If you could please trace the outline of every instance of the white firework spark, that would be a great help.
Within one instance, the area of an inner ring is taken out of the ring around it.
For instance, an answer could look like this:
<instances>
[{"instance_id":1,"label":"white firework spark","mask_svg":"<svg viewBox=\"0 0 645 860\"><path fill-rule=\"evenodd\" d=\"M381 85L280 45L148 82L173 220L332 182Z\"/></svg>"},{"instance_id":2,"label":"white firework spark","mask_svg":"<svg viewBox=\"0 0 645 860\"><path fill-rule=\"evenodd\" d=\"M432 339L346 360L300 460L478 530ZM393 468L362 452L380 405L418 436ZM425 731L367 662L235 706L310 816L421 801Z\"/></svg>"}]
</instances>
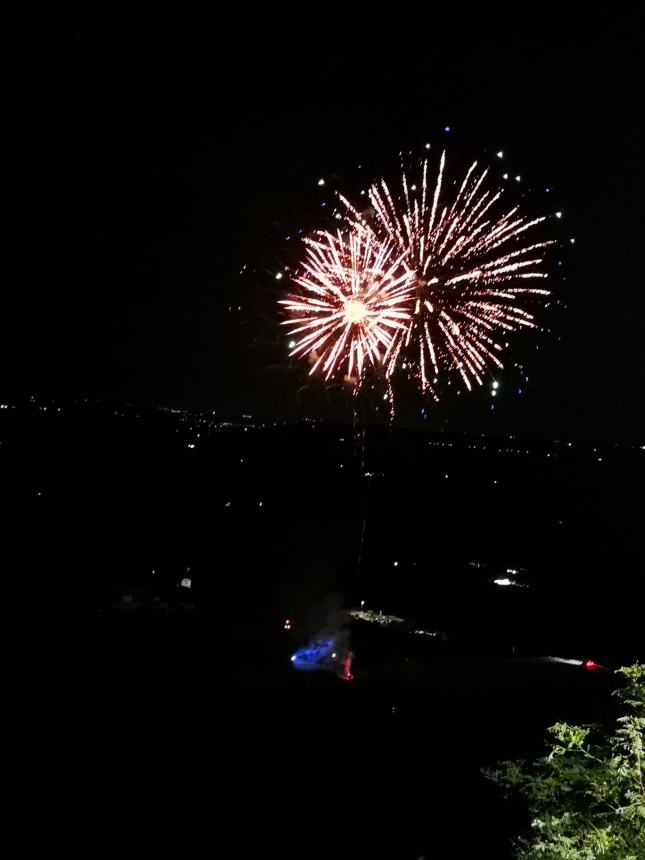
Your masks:
<instances>
[{"instance_id":1,"label":"white firework spark","mask_svg":"<svg viewBox=\"0 0 645 860\"><path fill-rule=\"evenodd\" d=\"M335 233L320 231L312 238L305 239L306 256L292 281L298 288L298 292L281 301L290 316L283 322L295 343L289 355L300 357L307 356L311 364L310 373L321 372L326 380L339 376L360 386L367 368L387 361L397 336L406 333L411 317L415 276L406 265L407 249L396 250L392 239L380 240L366 224L356 223L349 228Z\"/></svg>"},{"instance_id":2,"label":"white firework spark","mask_svg":"<svg viewBox=\"0 0 645 860\"><path fill-rule=\"evenodd\" d=\"M400 195L394 196L384 179L371 184L368 195L372 211L362 213L340 194L351 230L373 230L378 240L391 246L414 274L414 299L411 318L404 328L398 327L387 351L387 373L390 377L400 364L415 375L423 391L429 391L438 400L436 383L457 373L468 390L484 381L484 372L492 365L502 368L500 335L526 328L538 328L533 315L523 304L532 299L544 299L550 291L530 284L547 278L544 250L555 242L542 240L524 243L525 235L546 220L546 216L525 217L516 206L498 215L504 191L486 189L487 170L479 171L473 162L454 197L444 192L445 152L441 158L434 188L428 186L428 160L422 162L420 188L410 183L404 170Z\"/></svg>"}]
</instances>

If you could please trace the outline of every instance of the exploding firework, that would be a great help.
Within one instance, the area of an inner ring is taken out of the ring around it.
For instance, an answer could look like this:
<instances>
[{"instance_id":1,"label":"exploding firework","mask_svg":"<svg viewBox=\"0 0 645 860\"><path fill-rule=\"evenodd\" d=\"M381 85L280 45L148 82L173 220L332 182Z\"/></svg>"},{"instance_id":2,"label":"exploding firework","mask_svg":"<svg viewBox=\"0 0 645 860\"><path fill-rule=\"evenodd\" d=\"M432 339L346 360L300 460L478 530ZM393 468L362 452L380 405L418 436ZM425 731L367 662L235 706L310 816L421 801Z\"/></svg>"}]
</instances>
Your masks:
<instances>
[{"instance_id":1,"label":"exploding firework","mask_svg":"<svg viewBox=\"0 0 645 860\"><path fill-rule=\"evenodd\" d=\"M428 184L428 160L422 162L419 188L403 173L400 193L393 194L384 179L372 184L368 191L370 208L361 212L339 194L352 230L370 229L379 241L387 243L414 274L412 316L405 327L397 326L385 357L388 379L399 367L420 384L421 389L438 399L438 383L457 374L468 390L484 381L484 372L492 366L503 368L500 354L505 346L500 337L524 328L537 328L534 315L526 306L549 295L549 291L530 284L546 278L544 252L554 241L525 241L547 217L525 217L516 205L509 209L503 205L504 190L486 188L488 170L478 170L477 161L471 165L456 194L444 192L445 152L441 158L433 188Z\"/></svg>"},{"instance_id":2,"label":"exploding firework","mask_svg":"<svg viewBox=\"0 0 645 860\"><path fill-rule=\"evenodd\" d=\"M411 317L415 275L406 265L407 249L395 252L395 241L388 239L380 240L367 224L355 223L348 228L334 233L321 231L312 238L305 239L306 257L293 280L300 290L282 302L290 317L283 322L293 340L291 356L309 358L312 374L319 370L327 381L334 377L340 377L359 385L367 368L385 363L398 336L407 330Z\"/></svg>"}]
</instances>

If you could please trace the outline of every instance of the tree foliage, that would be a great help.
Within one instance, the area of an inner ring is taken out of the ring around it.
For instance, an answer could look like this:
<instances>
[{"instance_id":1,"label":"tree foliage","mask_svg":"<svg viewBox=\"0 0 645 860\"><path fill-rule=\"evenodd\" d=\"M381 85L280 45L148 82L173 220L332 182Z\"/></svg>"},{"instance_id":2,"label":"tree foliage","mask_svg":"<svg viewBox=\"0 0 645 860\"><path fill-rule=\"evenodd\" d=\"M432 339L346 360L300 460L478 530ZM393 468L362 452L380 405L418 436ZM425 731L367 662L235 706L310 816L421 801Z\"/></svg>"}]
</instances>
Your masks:
<instances>
[{"instance_id":1,"label":"tree foliage","mask_svg":"<svg viewBox=\"0 0 645 860\"><path fill-rule=\"evenodd\" d=\"M523 761L501 763L496 770L485 772L487 777L508 791L519 791L526 799L531 816L531 833L519 841L517 857L525 860L645 860L645 763L643 743L645 724L645 666L637 664L616 670L623 683L612 693L620 699L622 714L614 725L608 727L571 725L559 722L550 728L549 754L530 765Z\"/></svg>"}]
</instances>

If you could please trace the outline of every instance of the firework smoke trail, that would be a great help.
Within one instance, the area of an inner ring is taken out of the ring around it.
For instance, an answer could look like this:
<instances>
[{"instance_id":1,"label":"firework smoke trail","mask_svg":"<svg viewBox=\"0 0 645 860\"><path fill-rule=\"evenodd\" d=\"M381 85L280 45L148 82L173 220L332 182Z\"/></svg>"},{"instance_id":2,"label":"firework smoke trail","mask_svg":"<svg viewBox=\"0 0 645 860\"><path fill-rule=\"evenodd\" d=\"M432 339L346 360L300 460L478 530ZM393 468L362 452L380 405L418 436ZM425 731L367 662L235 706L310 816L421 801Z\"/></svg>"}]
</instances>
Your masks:
<instances>
[{"instance_id":1,"label":"firework smoke trail","mask_svg":"<svg viewBox=\"0 0 645 860\"><path fill-rule=\"evenodd\" d=\"M556 243L549 241L524 242L526 232L538 227L547 217L528 218L519 213L517 206L498 215L502 190L491 191L484 186L488 170L479 171L473 162L454 197L444 192L445 152L441 158L433 190L428 186L428 160L422 163L420 188L411 183L403 170L401 194L393 195L384 179L376 182L369 188L370 216L360 212L340 194L350 229L370 228L381 241L389 243L415 273L412 316L405 328L398 328L387 351L387 378L400 366L416 377L421 387L438 400L436 385L442 377L457 374L467 389L483 382L484 373L491 365L502 368L500 335L526 328L537 328L533 314L522 305L533 299L543 299L551 293L529 283L548 277L543 267L545 248Z\"/></svg>"},{"instance_id":2,"label":"firework smoke trail","mask_svg":"<svg viewBox=\"0 0 645 860\"><path fill-rule=\"evenodd\" d=\"M312 238L305 239L306 257L292 281L299 287L299 292L280 302L288 312L289 318L283 322L296 342L289 355L309 358L311 365L310 374L320 371L326 380L340 376L359 385L368 366L381 364L386 361L398 333L403 333L409 325L415 277L405 263L407 249L395 252L395 243L388 239L380 240L366 224L355 223L349 229L335 233L321 231Z\"/></svg>"}]
</instances>

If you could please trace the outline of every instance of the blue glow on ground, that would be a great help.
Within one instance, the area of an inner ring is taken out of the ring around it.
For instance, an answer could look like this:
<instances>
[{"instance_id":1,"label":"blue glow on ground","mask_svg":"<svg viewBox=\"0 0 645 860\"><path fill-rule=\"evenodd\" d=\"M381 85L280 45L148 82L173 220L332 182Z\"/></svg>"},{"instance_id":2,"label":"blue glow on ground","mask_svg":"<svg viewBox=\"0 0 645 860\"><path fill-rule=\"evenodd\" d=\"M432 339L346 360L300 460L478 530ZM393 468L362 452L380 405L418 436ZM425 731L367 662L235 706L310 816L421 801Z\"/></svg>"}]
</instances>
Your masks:
<instances>
[{"instance_id":1,"label":"blue glow on ground","mask_svg":"<svg viewBox=\"0 0 645 860\"><path fill-rule=\"evenodd\" d=\"M328 639L320 639L312 641L306 646L297 650L291 657L291 661L295 668L307 671L328 669L333 667L334 663L334 659L333 655L335 645L333 637Z\"/></svg>"}]
</instances>

